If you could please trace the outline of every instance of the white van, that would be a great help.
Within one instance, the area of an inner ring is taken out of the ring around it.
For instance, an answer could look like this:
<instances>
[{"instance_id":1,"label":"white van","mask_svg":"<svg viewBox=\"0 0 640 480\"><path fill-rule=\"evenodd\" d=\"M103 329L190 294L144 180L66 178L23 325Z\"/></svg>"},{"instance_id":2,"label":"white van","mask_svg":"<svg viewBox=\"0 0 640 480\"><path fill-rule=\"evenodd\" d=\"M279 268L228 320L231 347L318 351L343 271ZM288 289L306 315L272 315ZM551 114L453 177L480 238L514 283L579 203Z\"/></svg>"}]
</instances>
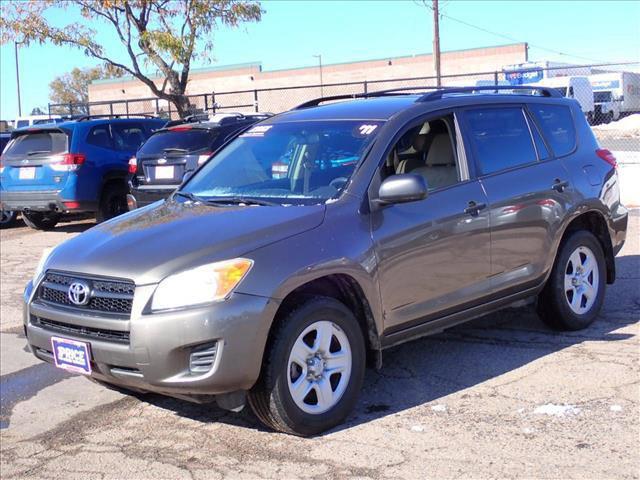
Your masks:
<instances>
[{"instance_id":1,"label":"white van","mask_svg":"<svg viewBox=\"0 0 640 480\"><path fill-rule=\"evenodd\" d=\"M46 115L33 115L17 117L14 123L14 128L19 128L28 127L33 125L49 123L58 123L62 121L62 117L59 115L50 115L52 116Z\"/></svg>"},{"instance_id":2,"label":"white van","mask_svg":"<svg viewBox=\"0 0 640 480\"><path fill-rule=\"evenodd\" d=\"M580 105L583 112L588 119L589 123L593 123L595 106L594 105L594 98L592 86L588 78L584 76L568 76L564 77L560 77L546 78L531 85L550 87L560 91L563 96L577 100Z\"/></svg>"}]
</instances>

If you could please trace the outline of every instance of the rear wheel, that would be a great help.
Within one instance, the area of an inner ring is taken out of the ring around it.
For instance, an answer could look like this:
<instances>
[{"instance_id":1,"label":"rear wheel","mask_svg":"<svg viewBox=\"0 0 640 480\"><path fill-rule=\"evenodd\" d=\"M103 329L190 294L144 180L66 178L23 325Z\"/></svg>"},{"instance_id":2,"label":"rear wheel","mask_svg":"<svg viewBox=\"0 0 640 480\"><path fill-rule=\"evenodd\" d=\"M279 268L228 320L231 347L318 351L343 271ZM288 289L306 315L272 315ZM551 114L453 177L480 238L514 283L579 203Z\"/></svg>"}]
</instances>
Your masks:
<instances>
[{"instance_id":1,"label":"rear wheel","mask_svg":"<svg viewBox=\"0 0 640 480\"><path fill-rule=\"evenodd\" d=\"M267 351L261 377L248 395L249 404L260 420L268 426L282 432L305 436L317 434L342 423L354 406L364 378L366 352L362 332L355 317L348 308L336 300L324 297L312 297L286 316L277 326Z\"/></svg>"},{"instance_id":2,"label":"rear wheel","mask_svg":"<svg viewBox=\"0 0 640 480\"><path fill-rule=\"evenodd\" d=\"M563 242L550 277L539 299L539 312L543 320L553 328L564 330L579 330L587 327L595 320L602 306L604 299L606 276L606 269L604 253L599 241L590 231L578 231L573 233Z\"/></svg>"},{"instance_id":3,"label":"rear wheel","mask_svg":"<svg viewBox=\"0 0 640 480\"><path fill-rule=\"evenodd\" d=\"M6 210L1 210L0 215L0 228L7 228L13 226L16 222L18 212L14 211Z\"/></svg>"},{"instance_id":4,"label":"rear wheel","mask_svg":"<svg viewBox=\"0 0 640 480\"><path fill-rule=\"evenodd\" d=\"M97 221L99 223L110 219L129 211L126 197L128 192L126 185L122 183L110 183L104 189L101 198L98 211L96 215Z\"/></svg>"},{"instance_id":5,"label":"rear wheel","mask_svg":"<svg viewBox=\"0 0 640 480\"><path fill-rule=\"evenodd\" d=\"M30 227L34 229L41 230L50 230L54 228L61 218L61 214L57 212L22 212L22 216L25 223Z\"/></svg>"}]
</instances>

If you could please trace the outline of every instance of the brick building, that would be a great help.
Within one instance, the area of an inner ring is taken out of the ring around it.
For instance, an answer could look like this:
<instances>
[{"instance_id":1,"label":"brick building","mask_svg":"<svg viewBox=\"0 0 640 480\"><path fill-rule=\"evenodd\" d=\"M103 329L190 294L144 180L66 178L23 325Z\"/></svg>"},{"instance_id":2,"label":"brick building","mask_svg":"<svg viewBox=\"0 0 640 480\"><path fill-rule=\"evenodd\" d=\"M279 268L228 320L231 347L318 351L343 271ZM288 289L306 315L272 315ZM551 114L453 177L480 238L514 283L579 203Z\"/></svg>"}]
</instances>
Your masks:
<instances>
[{"instance_id":1,"label":"brick building","mask_svg":"<svg viewBox=\"0 0 640 480\"><path fill-rule=\"evenodd\" d=\"M249 91L320 84L320 67L316 66L274 70L263 70L260 62L212 67L192 70L187 91L188 95L216 92L216 101L224 106L242 105L254 102L254 96L250 92L224 95L224 92ZM323 95L362 91L363 81L372 82L371 90L410 85L401 79L434 76L432 54L414 55L322 65ZM441 56L442 75L459 75L468 73L487 72L486 79L493 72L501 70L504 65L527 62L527 43L517 43L508 45L443 52ZM141 99L152 96L149 88L131 76L117 79L94 81L89 88L89 98L91 102ZM260 92L260 109L266 111L281 111L305 100L320 95L320 87ZM443 83L460 82L462 77L443 78ZM351 82L361 82L358 86L331 86Z\"/></svg>"}]
</instances>

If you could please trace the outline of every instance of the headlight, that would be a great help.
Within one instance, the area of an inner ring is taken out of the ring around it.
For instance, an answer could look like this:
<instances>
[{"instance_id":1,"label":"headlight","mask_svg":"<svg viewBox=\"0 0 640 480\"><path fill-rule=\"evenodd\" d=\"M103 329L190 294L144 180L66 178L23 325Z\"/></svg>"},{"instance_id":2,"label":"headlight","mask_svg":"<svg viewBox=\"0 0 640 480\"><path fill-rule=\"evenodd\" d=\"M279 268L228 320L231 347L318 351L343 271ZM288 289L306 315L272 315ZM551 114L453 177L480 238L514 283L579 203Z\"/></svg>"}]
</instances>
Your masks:
<instances>
[{"instance_id":1,"label":"headlight","mask_svg":"<svg viewBox=\"0 0 640 480\"><path fill-rule=\"evenodd\" d=\"M54 248L45 248L37 265L36 269L34 273L32 282L33 282L34 286L38 281L44 270L45 265L50 255Z\"/></svg>"},{"instance_id":2,"label":"headlight","mask_svg":"<svg viewBox=\"0 0 640 480\"><path fill-rule=\"evenodd\" d=\"M231 260L213 263L205 265L169 276L160 282L153 296L151 309L155 311L205 304L223 300L236 288L252 267L254 261L247 259L240 258Z\"/></svg>"}]
</instances>

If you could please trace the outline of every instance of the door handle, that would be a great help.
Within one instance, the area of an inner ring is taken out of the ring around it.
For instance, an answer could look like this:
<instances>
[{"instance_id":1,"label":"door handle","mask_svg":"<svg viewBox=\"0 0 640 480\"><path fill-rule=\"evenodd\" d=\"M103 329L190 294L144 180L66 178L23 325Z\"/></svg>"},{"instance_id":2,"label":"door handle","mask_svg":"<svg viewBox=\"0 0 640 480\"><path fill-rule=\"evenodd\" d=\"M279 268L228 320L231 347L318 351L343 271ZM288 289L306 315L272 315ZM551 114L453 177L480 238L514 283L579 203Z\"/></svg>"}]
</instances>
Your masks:
<instances>
[{"instance_id":1,"label":"door handle","mask_svg":"<svg viewBox=\"0 0 640 480\"><path fill-rule=\"evenodd\" d=\"M553 185L552 184L552 189L557 191L557 192L561 193L563 192L565 188L569 186L569 182L565 180L564 181L559 179L560 178L556 178Z\"/></svg>"},{"instance_id":2,"label":"door handle","mask_svg":"<svg viewBox=\"0 0 640 480\"><path fill-rule=\"evenodd\" d=\"M480 212L479 211L487 207L485 203L478 203L474 201L469 201L468 203L468 207L464 209L464 213L472 215L476 215Z\"/></svg>"}]
</instances>

